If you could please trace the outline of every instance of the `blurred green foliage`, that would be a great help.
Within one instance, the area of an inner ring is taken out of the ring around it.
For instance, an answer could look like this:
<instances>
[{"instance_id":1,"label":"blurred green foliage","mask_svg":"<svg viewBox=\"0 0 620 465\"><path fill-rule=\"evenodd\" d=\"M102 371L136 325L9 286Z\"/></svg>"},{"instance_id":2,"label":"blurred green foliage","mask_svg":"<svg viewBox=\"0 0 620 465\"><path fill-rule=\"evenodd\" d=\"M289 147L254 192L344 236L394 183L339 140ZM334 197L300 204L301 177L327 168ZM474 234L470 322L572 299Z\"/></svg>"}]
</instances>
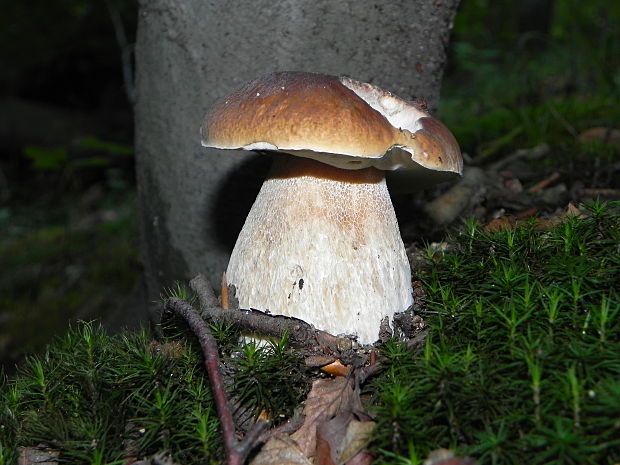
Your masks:
<instances>
[{"instance_id":1,"label":"blurred green foliage","mask_svg":"<svg viewBox=\"0 0 620 465\"><path fill-rule=\"evenodd\" d=\"M113 154L130 156L134 154L134 151L132 146L120 144L102 140L96 137L90 136L82 138L77 141L77 146L83 149L88 149L108 152Z\"/></svg>"},{"instance_id":2,"label":"blurred green foliage","mask_svg":"<svg viewBox=\"0 0 620 465\"><path fill-rule=\"evenodd\" d=\"M543 143L560 144L577 136L579 132L593 126L619 127L620 111L617 104L620 97L620 3L603 0L584 2L573 0L526 2L514 0L464 0L455 20L451 50L451 64L444 83L440 108L442 117L455 134L465 152L475 156L484 150L484 145L512 133L515 129L519 131L499 153Z\"/></svg>"},{"instance_id":3,"label":"blurred green foliage","mask_svg":"<svg viewBox=\"0 0 620 465\"><path fill-rule=\"evenodd\" d=\"M28 146L24 148L23 155L27 158L31 160L31 167L35 170L70 170L93 167L108 167L112 165L115 158L126 156L131 158L134 153L133 146L105 141L95 137L89 136L78 139L73 145L72 150L63 147L49 148L34 146ZM73 173L72 176L78 176L80 173Z\"/></svg>"},{"instance_id":4,"label":"blurred green foliage","mask_svg":"<svg viewBox=\"0 0 620 465\"><path fill-rule=\"evenodd\" d=\"M4 271L0 276L0 362L11 371L23 352L38 349L54 335L65 331L70 321L79 318L103 318L113 325L120 306L136 288L140 273L131 129L111 129L104 124L122 125L127 120L131 123L130 108L123 92L119 46L109 11L114 10L124 24L129 41L134 42L137 3L132 0L73 0L20 2L0 0L0 63L0 95L16 102L16 115L1 115L10 124L2 136L0 163L0 258ZM39 113L50 120L58 115L59 121L42 124ZM37 121L32 126L21 127L23 121ZM82 117L92 122L81 126ZM46 132L52 132L48 146Z\"/></svg>"},{"instance_id":5,"label":"blurred green foliage","mask_svg":"<svg viewBox=\"0 0 620 465\"><path fill-rule=\"evenodd\" d=\"M68 157L67 152L64 148L53 148L53 149L31 146L27 146L24 150L24 155L31 160L33 169L40 170L59 169L66 161Z\"/></svg>"}]
</instances>

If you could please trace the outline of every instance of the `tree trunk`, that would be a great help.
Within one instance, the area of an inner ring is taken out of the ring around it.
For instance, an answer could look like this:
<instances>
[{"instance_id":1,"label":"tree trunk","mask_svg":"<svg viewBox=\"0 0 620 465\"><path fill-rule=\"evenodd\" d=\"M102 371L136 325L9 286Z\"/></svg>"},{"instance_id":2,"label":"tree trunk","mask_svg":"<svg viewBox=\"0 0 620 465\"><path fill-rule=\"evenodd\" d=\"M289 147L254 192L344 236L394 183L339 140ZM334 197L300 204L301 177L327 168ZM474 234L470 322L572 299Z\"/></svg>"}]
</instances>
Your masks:
<instances>
[{"instance_id":1,"label":"tree trunk","mask_svg":"<svg viewBox=\"0 0 620 465\"><path fill-rule=\"evenodd\" d=\"M450 31L458 0L425 1L419 0L344 0L336 2L328 0L235 0L207 2L202 0L141 0L136 51L137 82L136 123L136 151L142 239L142 254L149 297L153 300L175 280L186 280L201 271L217 284L226 266L230 252L262 181L266 161L241 153L207 150L201 147L199 129L203 116L214 101L247 81L274 71L294 70L348 75L358 80L374 83L404 98L427 100L430 110L436 108Z\"/></svg>"}]
</instances>

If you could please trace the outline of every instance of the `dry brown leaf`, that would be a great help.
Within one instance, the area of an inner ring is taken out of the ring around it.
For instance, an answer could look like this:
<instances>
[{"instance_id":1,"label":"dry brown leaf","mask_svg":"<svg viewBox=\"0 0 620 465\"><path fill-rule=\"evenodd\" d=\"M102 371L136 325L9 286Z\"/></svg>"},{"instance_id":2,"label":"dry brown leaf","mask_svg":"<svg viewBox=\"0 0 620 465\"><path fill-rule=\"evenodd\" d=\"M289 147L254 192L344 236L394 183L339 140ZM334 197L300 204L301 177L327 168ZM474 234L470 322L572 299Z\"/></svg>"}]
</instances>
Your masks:
<instances>
[{"instance_id":1,"label":"dry brown leaf","mask_svg":"<svg viewBox=\"0 0 620 465\"><path fill-rule=\"evenodd\" d=\"M349 410L341 413L332 419L319 425L317 429L317 446L315 460L315 465L328 465L343 464L349 462L362 452L368 443L370 437L370 433L374 427L375 423L366 419L368 415L362 414L362 418L360 418Z\"/></svg>"},{"instance_id":2,"label":"dry brown leaf","mask_svg":"<svg viewBox=\"0 0 620 465\"><path fill-rule=\"evenodd\" d=\"M317 438L316 446L316 450L314 458L314 465L336 465L337 462L334 460L330 444L326 440L325 438L319 435Z\"/></svg>"},{"instance_id":3,"label":"dry brown leaf","mask_svg":"<svg viewBox=\"0 0 620 465\"><path fill-rule=\"evenodd\" d=\"M352 419L354 415L349 411L338 414L333 418L323 422L317 426L317 437L315 457L315 465L332 465L339 464L341 455L342 448L341 444L346 434L346 430L349 423Z\"/></svg>"},{"instance_id":4,"label":"dry brown leaf","mask_svg":"<svg viewBox=\"0 0 620 465\"><path fill-rule=\"evenodd\" d=\"M494 219L484 226L482 230L489 232L498 232L504 230L512 230L516 228L517 224L517 220L514 216L507 215Z\"/></svg>"},{"instance_id":5,"label":"dry brown leaf","mask_svg":"<svg viewBox=\"0 0 620 465\"><path fill-rule=\"evenodd\" d=\"M263 420L262 421L270 422L272 418L271 417L271 413L268 411L264 409L262 409L257 418L257 421Z\"/></svg>"},{"instance_id":6,"label":"dry brown leaf","mask_svg":"<svg viewBox=\"0 0 620 465\"><path fill-rule=\"evenodd\" d=\"M349 375L351 371L351 367L344 364L338 359L333 362L329 364L322 367L320 370L331 375L344 377Z\"/></svg>"},{"instance_id":7,"label":"dry brown leaf","mask_svg":"<svg viewBox=\"0 0 620 465\"><path fill-rule=\"evenodd\" d=\"M347 461L345 465L370 465L374 462L374 457L371 453L366 450L364 450L356 454L351 460Z\"/></svg>"},{"instance_id":8,"label":"dry brown leaf","mask_svg":"<svg viewBox=\"0 0 620 465\"><path fill-rule=\"evenodd\" d=\"M512 230L517 229L520 225L525 224L531 210L522 213L517 217L509 215L503 216L495 219L483 226L483 230L489 232L498 232L504 230ZM547 231L564 221L570 216L574 216L583 217L584 215L575 205L569 202L565 211L546 219L544 218L536 218L535 223L535 229L541 231Z\"/></svg>"},{"instance_id":9,"label":"dry brown leaf","mask_svg":"<svg viewBox=\"0 0 620 465\"><path fill-rule=\"evenodd\" d=\"M343 449L340 458L341 462L348 462L360 453L367 446L370 439L370 435L375 425L375 422L371 421L352 420L348 425L343 443Z\"/></svg>"},{"instance_id":10,"label":"dry brown leaf","mask_svg":"<svg viewBox=\"0 0 620 465\"><path fill-rule=\"evenodd\" d=\"M537 219L536 225L535 229L541 231L548 231L559 224L563 222L570 216L576 216L581 218L585 216L575 205L569 202L565 211L559 214L548 219L543 219L541 218Z\"/></svg>"},{"instance_id":11,"label":"dry brown leaf","mask_svg":"<svg viewBox=\"0 0 620 465\"><path fill-rule=\"evenodd\" d=\"M612 128L602 127L595 127L584 131L579 135L579 140L582 142L589 142L595 140L597 140L603 143L613 145L620 146L620 130Z\"/></svg>"},{"instance_id":12,"label":"dry brown leaf","mask_svg":"<svg viewBox=\"0 0 620 465\"><path fill-rule=\"evenodd\" d=\"M290 436L281 434L271 437L250 465L310 464L319 465L370 465L373 456L365 450L374 423L364 411L359 396L359 390L355 389L353 379L341 377L315 380L306 400L303 425Z\"/></svg>"},{"instance_id":13,"label":"dry brown leaf","mask_svg":"<svg viewBox=\"0 0 620 465\"><path fill-rule=\"evenodd\" d=\"M305 417L304 422L300 428L291 436L299 445L306 457L312 457L315 453L316 447L317 427L321 424L329 420L336 415L344 408L349 407L353 391L352 384L348 378L338 377L333 379L319 379L314 381L303 411Z\"/></svg>"},{"instance_id":14,"label":"dry brown leaf","mask_svg":"<svg viewBox=\"0 0 620 465\"><path fill-rule=\"evenodd\" d=\"M313 465L311 461L307 459L305 454L300 450L298 443L286 434L277 434L270 437L268 441L263 446L257 455L251 460L250 465Z\"/></svg>"}]
</instances>

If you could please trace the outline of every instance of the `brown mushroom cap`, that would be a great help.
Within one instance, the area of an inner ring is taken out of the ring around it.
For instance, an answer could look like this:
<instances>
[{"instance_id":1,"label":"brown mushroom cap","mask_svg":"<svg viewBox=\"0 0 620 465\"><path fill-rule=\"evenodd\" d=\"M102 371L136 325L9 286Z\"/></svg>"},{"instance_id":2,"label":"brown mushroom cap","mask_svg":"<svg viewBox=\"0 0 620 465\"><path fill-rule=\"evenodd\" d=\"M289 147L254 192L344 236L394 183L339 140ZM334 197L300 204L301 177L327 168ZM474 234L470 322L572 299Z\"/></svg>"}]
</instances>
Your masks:
<instances>
[{"instance_id":1,"label":"brown mushroom cap","mask_svg":"<svg viewBox=\"0 0 620 465\"><path fill-rule=\"evenodd\" d=\"M314 159L344 169L358 169L372 166L386 171L404 170L416 180L431 176L436 183L462 173L462 159L457 142L446 127L413 102L408 102L376 86L348 78L301 72L278 72L252 81L217 103L207 115L201 128L203 146L224 149L265 150L280 151Z\"/></svg>"}]
</instances>

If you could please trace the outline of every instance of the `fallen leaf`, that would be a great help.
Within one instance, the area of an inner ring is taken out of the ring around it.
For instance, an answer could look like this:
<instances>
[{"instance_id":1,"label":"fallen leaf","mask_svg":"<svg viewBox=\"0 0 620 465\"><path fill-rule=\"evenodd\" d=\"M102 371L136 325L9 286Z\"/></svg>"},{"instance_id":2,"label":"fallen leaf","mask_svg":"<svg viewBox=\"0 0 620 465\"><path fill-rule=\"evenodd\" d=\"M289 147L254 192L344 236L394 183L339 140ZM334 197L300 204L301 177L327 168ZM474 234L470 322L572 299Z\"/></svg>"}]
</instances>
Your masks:
<instances>
[{"instance_id":1,"label":"fallen leaf","mask_svg":"<svg viewBox=\"0 0 620 465\"><path fill-rule=\"evenodd\" d=\"M498 232L504 230L514 230L526 222L531 213L536 213L532 209L521 213L517 216L506 215L495 219L486 224L482 229L487 232ZM535 223L535 229L541 231L548 231L565 220L570 216L584 217L584 214L573 204L569 202L565 211L548 218L536 218Z\"/></svg>"},{"instance_id":2,"label":"fallen leaf","mask_svg":"<svg viewBox=\"0 0 620 465\"><path fill-rule=\"evenodd\" d=\"M585 216L575 205L569 202L565 211L558 214L557 215L547 219L539 218L537 220L535 229L541 231L548 231L566 220L570 216L576 216L581 218Z\"/></svg>"},{"instance_id":3,"label":"fallen leaf","mask_svg":"<svg viewBox=\"0 0 620 465\"><path fill-rule=\"evenodd\" d=\"M597 140L603 143L611 145L620 146L620 130L612 128L602 127L595 127L584 131L579 135L579 140L582 142L589 142L595 140Z\"/></svg>"},{"instance_id":4,"label":"fallen leaf","mask_svg":"<svg viewBox=\"0 0 620 465\"><path fill-rule=\"evenodd\" d=\"M367 446L370 439L370 435L375 426L375 422L371 421L352 420L348 425L343 443L343 449L340 458L341 462L348 462L360 453Z\"/></svg>"},{"instance_id":5,"label":"fallen leaf","mask_svg":"<svg viewBox=\"0 0 620 465\"><path fill-rule=\"evenodd\" d=\"M368 443L371 431L375 424L364 411L354 377L338 377L327 379L319 379L314 381L303 410L304 420L298 430L289 437L283 434L272 436L250 465L272 465L289 464L293 465L311 463L315 465L370 465L374 456L364 449Z\"/></svg>"},{"instance_id":6,"label":"fallen leaf","mask_svg":"<svg viewBox=\"0 0 620 465\"><path fill-rule=\"evenodd\" d=\"M304 422L300 428L294 433L291 436L299 445L306 457L312 457L315 453L316 447L317 427L324 422L329 420L337 414L342 408L350 405L351 398L353 394L353 387L350 379L341 377L330 379L319 379L314 381L303 411L305 417Z\"/></svg>"},{"instance_id":7,"label":"fallen leaf","mask_svg":"<svg viewBox=\"0 0 620 465\"><path fill-rule=\"evenodd\" d=\"M334 376L339 376L344 377L350 375L351 367L345 365L338 359L333 362L322 367L320 371L330 374Z\"/></svg>"},{"instance_id":8,"label":"fallen leaf","mask_svg":"<svg viewBox=\"0 0 620 465\"><path fill-rule=\"evenodd\" d=\"M517 220L514 216L507 215L494 219L484 226L482 230L489 232L498 232L504 230L512 230L516 228L517 224Z\"/></svg>"},{"instance_id":9,"label":"fallen leaf","mask_svg":"<svg viewBox=\"0 0 620 465\"><path fill-rule=\"evenodd\" d=\"M368 450L363 450L357 454L344 465L371 465L374 459L373 453L372 455Z\"/></svg>"},{"instance_id":10,"label":"fallen leaf","mask_svg":"<svg viewBox=\"0 0 620 465\"><path fill-rule=\"evenodd\" d=\"M371 432L375 425L375 422L369 420L368 416L364 414L357 415L350 410L345 410L330 420L319 425L317 429L317 445L315 459L315 465L331 465L347 463L363 451L369 441Z\"/></svg>"},{"instance_id":11,"label":"fallen leaf","mask_svg":"<svg viewBox=\"0 0 620 465\"><path fill-rule=\"evenodd\" d=\"M298 444L292 438L285 434L277 434L270 437L268 441L263 446L257 455L251 460L250 465L313 465L311 461L307 459L305 454L301 450Z\"/></svg>"}]
</instances>

